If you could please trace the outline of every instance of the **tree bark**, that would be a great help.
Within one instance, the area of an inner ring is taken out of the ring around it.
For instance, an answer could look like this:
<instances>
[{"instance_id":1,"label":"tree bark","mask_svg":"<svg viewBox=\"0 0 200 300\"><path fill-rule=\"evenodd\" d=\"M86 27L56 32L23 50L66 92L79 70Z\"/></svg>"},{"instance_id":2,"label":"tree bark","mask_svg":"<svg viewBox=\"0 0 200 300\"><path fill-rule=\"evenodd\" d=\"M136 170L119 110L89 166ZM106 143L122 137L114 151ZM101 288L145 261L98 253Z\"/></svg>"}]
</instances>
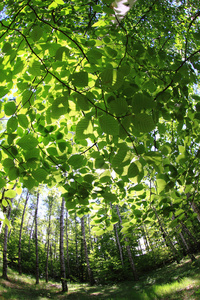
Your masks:
<instances>
[{"instance_id":1,"label":"tree bark","mask_svg":"<svg viewBox=\"0 0 200 300\"><path fill-rule=\"evenodd\" d=\"M66 278L65 264L64 255L64 210L65 200L66 199L62 198L61 206L60 223L60 267L61 273L62 291L64 292L68 291L68 288Z\"/></svg>"},{"instance_id":2,"label":"tree bark","mask_svg":"<svg viewBox=\"0 0 200 300\"><path fill-rule=\"evenodd\" d=\"M89 281L91 286L95 284L94 283L93 273L91 269L88 255L87 243L86 242L85 230L84 217L82 217L81 220L81 229L82 233L83 245L85 254L85 258L87 266L88 275L89 277Z\"/></svg>"},{"instance_id":3,"label":"tree bark","mask_svg":"<svg viewBox=\"0 0 200 300\"><path fill-rule=\"evenodd\" d=\"M164 228L159 217L155 208L155 207L152 206L153 209L155 213L162 235L165 242L166 246L170 248L173 255L175 259L178 264L180 263L180 259L176 249L173 244L171 240L168 236L167 233L166 233Z\"/></svg>"},{"instance_id":4,"label":"tree bark","mask_svg":"<svg viewBox=\"0 0 200 300\"><path fill-rule=\"evenodd\" d=\"M48 270L49 256L50 242L51 226L51 221L52 207L52 203L53 199L51 197L47 199L49 199L49 214L48 219L49 217L48 221L47 236L47 248L46 253L47 251L46 262L45 275L46 283L48 283Z\"/></svg>"},{"instance_id":5,"label":"tree bark","mask_svg":"<svg viewBox=\"0 0 200 300\"><path fill-rule=\"evenodd\" d=\"M4 237L3 254L3 272L2 277L6 280L8 280L7 271L8 264L7 259L7 251L8 235L8 226L6 223L4 233ZM7 219L10 220L11 212L11 207L9 204L7 215ZM11 203L13 200L12 198Z\"/></svg>"},{"instance_id":6,"label":"tree bark","mask_svg":"<svg viewBox=\"0 0 200 300\"><path fill-rule=\"evenodd\" d=\"M24 219L26 208L28 202L29 196L29 192L27 191L26 199L25 202L23 211L22 216L20 228L19 238L18 253L18 270L20 276L22 273L21 258L21 240L23 227Z\"/></svg>"},{"instance_id":7,"label":"tree bark","mask_svg":"<svg viewBox=\"0 0 200 300\"><path fill-rule=\"evenodd\" d=\"M127 251L130 264L131 268L134 278L136 281L139 280L137 272L135 266L132 255L130 247L128 243L128 239L124 236L124 239L127 245L126 244L126 249ZM121 226L122 226L122 221L118 205L116 205L117 212Z\"/></svg>"},{"instance_id":8,"label":"tree bark","mask_svg":"<svg viewBox=\"0 0 200 300\"><path fill-rule=\"evenodd\" d=\"M78 236L77 227L76 212L75 213L75 218L74 216L75 226L75 239L76 255L76 266L78 277L79 279L80 277L80 267L78 253Z\"/></svg>"},{"instance_id":9,"label":"tree bark","mask_svg":"<svg viewBox=\"0 0 200 300\"><path fill-rule=\"evenodd\" d=\"M67 250L66 248L67 263L67 273L69 277L71 273L70 270L70 264L69 249L69 245L68 230L68 213L66 210L66 242Z\"/></svg>"},{"instance_id":10,"label":"tree bark","mask_svg":"<svg viewBox=\"0 0 200 300\"><path fill-rule=\"evenodd\" d=\"M38 244L38 211L39 197L39 193L37 193L37 198L35 212L35 243L36 259L36 266L35 264L36 270L36 284L39 284L39 261Z\"/></svg>"},{"instance_id":11,"label":"tree bark","mask_svg":"<svg viewBox=\"0 0 200 300\"><path fill-rule=\"evenodd\" d=\"M124 266L124 262L122 249L118 233L117 226L118 225L114 224L114 228L116 239L118 250L119 250L120 258L122 266L123 268Z\"/></svg>"}]
</instances>

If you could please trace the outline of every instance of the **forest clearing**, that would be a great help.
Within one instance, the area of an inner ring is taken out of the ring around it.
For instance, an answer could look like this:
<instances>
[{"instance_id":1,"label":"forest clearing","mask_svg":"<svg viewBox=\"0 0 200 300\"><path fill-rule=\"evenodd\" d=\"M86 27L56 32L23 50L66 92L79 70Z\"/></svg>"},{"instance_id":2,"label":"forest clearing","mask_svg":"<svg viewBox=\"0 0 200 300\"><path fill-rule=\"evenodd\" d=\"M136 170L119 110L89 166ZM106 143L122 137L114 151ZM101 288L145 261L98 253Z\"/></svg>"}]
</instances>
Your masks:
<instances>
[{"instance_id":1,"label":"forest clearing","mask_svg":"<svg viewBox=\"0 0 200 300\"><path fill-rule=\"evenodd\" d=\"M71 283L68 284L69 291L66 293L61 292L61 284L54 282L50 282L47 284L44 280L40 282L40 285L35 285L35 281L33 277L24 275L20 276L15 272L10 269L8 273L10 280L6 281L0 278L0 296L2 300L6 299L11 300L17 299L24 300L30 299L37 300L57 299L60 300L64 299L79 300L95 299L120 300L167 300L196 300L200 299L200 259L198 255L198 259L194 264L185 259L178 265L174 263L145 274L139 282L128 281L124 283L94 286L92 287L87 284Z\"/></svg>"}]
</instances>

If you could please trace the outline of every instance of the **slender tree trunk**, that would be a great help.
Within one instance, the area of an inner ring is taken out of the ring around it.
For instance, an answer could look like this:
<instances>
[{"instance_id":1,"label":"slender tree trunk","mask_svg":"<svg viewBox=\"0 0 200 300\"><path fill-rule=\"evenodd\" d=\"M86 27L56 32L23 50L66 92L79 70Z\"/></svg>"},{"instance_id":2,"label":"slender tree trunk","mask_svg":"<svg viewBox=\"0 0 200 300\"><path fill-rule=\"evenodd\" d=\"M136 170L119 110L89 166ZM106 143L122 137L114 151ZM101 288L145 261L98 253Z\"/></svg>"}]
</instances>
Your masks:
<instances>
[{"instance_id":1,"label":"slender tree trunk","mask_svg":"<svg viewBox=\"0 0 200 300\"><path fill-rule=\"evenodd\" d=\"M152 206L152 207L154 211L159 224L160 229L164 240L166 244L166 246L170 248L173 255L178 264L180 263L180 259L176 249L173 244L171 240L168 236L167 233L166 233L164 228L159 217L155 208L155 207Z\"/></svg>"},{"instance_id":2,"label":"slender tree trunk","mask_svg":"<svg viewBox=\"0 0 200 300\"><path fill-rule=\"evenodd\" d=\"M118 250L119 250L120 258L122 266L123 268L124 266L124 262L122 249L119 237L117 228L117 224L114 224L114 228L116 239Z\"/></svg>"},{"instance_id":3,"label":"slender tree trunk","mask_svg":"<svg viewBox=\"0 0 200 300\"><path fill-rule=\"evenodd\" d=\"M65 200L66 199L62 198L61 206L60 223L60 265L61 273L62 291L64 292L68 291L67 283L66 278L65 264L64 255L64 210Z\"/></svg>"},{"instance_id":4,"label":"slender tree trunk","mask_svg":"<svg viewBox=\"0 0 200 300\"><path fill-rule=\"evenodd\" d=\"M200 250L199 249L198 241L196 239L184 223L182 221L180 222L183 230L188 236L190 239L191 240L192 240L195 246L196 250Z\"/></svg>"},{"instance_id":5,"label":"slender tree trunk","mask_svg":"<svg viewBox=\"0 0 200 300\"><path fill-rule=\"evenodd\" d=\"M7 251L8 235L8 226L6 223L4 233L4 237L3 254L3 272L2 277L7 280L8 280L7 271L8 264L7 259ZM9 206L8 209L7 215L7 219L10 220L11 212L11 206ZM11 203L13 200L12 198Z\"/></svg>"},{"instance_id":6,"label":"slender tree trunk","mask_svg":"<svg viewBox=\"0 0 200 300\"><path fill-rule=\"evenodd\" d=\"M85 255L86 262L87 266L88 275L89 277L89 281L91 286L95 284L94 283L93 273L91 269L88 255L87 243L86 242L85 230L84 217L82 217L81 220L81 228L82 234L83 244Z\"/></svg>"},{"instance_id":7,"label":"slender tree trunk","mask_svg":"<svg viewBox=\"0 0 200 300\"><path fill-rule=\"evenodd\" d=\"M27 191L26 199L25 202L23 211L22 216L20 228L19 238L18 253L18 271L21 276L22 273L21 258L21 241L23 226L24 219L26 208L28 202L29 196L29 192Z\"/></svg>"},{"instance_id":8,"label":"slender tree trunk","mask_svg":"<svg viewBox=\"0 0 200 300\"><path fill-rule=\"evenodd\" d=\"M52 200L51 199L48 201L51 201L51 202L49 202L49 217L48 223L47 236L47 251L46 262L45 275L46 283L48 283L48 274L49 276L48 271L49 256L50 242L51 226L51 220L52 208Z\"/></svg>"},{"instance_id":9,"label":"slender tree trunk","mask_svg":"<svg viewBox=\"0 0 200 300\"><path fill-rule=\"evenodd\" d=\"M200 211L194 200L194 196L191 195L193 194L187 193L186 196L187 196L187 200L188 200L191 207L194 212L195 213L197 214L197 218L200 223Z\"/></svg>"},{"instance_id":10,"label":"slender tree trunk","mask_svg":"<svg viewBox=\"0 0 200 300\"><path fill-rule=\"evenodd\" d=\"M126 243L126 248L128 255L129 260L133 275L136 281L139 280L136 270L132 255L130 247L128 243L129 243L127 238L124 235L124 239ZM122 225L122 221L118 205L116 205L117 213L120 221L121 227Z\"/></svg>"},{"instance_id":11,"label":"slender tree trunk","mask_svg":"<svg viewBox=\"0 0 200 300\"><path fill-rule=\"evenodd\" d=\"M37 193L37 199L35 211L35 241L36 257L36 284L39 284L39 261L38 244L38 227L37 229L38 225L38 211L39 197L39 193Z\"/></svg>"},{"instance_id":12,"label":"slender tree trunk","mask_svg":"<svg viewBox=\"0 0 200 300\"><path fill-rule=\"evenodd\" d=\"M67 250L66 248L67 263L67 273L69 277L71 273L70 270L70 264L69 249L69 244L68 229L68 213L66 210L66 242Z\"/></svg>"},{"instance_id":13,"label":"slender tree trunk","mask_svg":"<svg viewBox=\"0 0 200 300\"><path fill-rule=\"evenodd\" d=\"M88 229L90 241L90 246L93 251L93 244L91 234L90 222L90 218L88 214L87 220L88 218Z\"/></svg>"},{"instance_id":14,"label":"slender tree trunk","mask_svg":"<svg viewBox=\"0 0 200 300\"><path fill-rule=\"evenodd\" d=\"M76 267L78 275L78 278L80 278L80 267L78 253L78 236L77 227L76 212L75 213L75 219L74 217L75 225L75 239L76 255Z\"/></svg>"},{"instance_id":15,"label":"slender tree trunk","mask_svg":"<svg viewBox=\"0 0 200 300\"><path fill-rule=\"evenodd\" d=\"M12 230L14 222L16 218L17 217L14 217L11 222L11 228L9 232L8 239L9 240ZM20 196L20 197L17 204L16 209L18 209L22 196Z\"/></svg>"},{"instance_id":16,"label":"slender tree trunk","mask_svg":"<svg viewBox=\"0 0 200 300\"><path fill-rule=\"evenodd\" d=\"M30 245L33 232L33 229L35 221L35 217L33 217L33 219L30 232L29 239L29 245L28 248L30 252Z\"/></svg>"},{"instance_id":17,"label":"slender tree trunk","mask_svg":"<svg viewBox=\"0 0 200 300\"><path fill-rule=\"evenodd\" d=\"M180 232L178 233L184 246L186 250L186 252L190 258L192 262L196 260L193 254L191 253L190 248L187 243L182 232ZM177 231L178 231L180 226L178 226L180 225L176 226ZM173 214L172 219L173 220L175 220L175 216Z\"/></svg>"}]
</instances>

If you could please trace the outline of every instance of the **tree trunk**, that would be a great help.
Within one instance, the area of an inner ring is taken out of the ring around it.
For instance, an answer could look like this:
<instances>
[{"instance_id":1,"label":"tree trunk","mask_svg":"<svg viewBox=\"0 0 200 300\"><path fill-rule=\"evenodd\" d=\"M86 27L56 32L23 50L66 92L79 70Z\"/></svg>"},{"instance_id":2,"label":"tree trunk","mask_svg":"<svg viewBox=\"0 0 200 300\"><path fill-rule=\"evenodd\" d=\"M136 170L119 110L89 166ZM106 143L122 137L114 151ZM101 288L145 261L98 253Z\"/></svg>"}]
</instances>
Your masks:
<instances>
[{"instance_id":1,"label":"tree trunk","mask_svg":"<svg viewBox=\"0 0 200 300\"><path fill-rule=\"evenodd\" d=\"M178 233L181 239L182 243L184 246L186 250L186 252L190 258L192 262L195 261L195 258L193 254L191 253L190 248L187 243L182 232L180 232ZM177 231L178 231L180 226L178 224L176 227ZM175 217L173 213L172 220L175 220Z\"/></svg>"},{"instance_id":2,"label":"tree trunk","mask_svg":"<svg viewBox=\"0 0 200 300\"><path fill-rule=\"evenodd\" d=\"M131 268L134 278L136 281L139 280L136 270L134 262L132 256L131 250L129 245L128 244L128 240L124 235L124 239L126 243L126 248L128 255L129 260ZM122 221L118 205L116 205L117 213L120 221L121 227L122 225Z\"/></svg>"},{"instance_id":3,"label":"tree trunk","mask_svg":"<svg viewBox=\"0 0 200 300\"><path fill-rule=\"evenodd\" d=\"M14 217L11 222L11 228L8 235L8 241L11 235L12 230L14 222L16 218L17 217ZM22 198L22 194L19 199L17 204L16 209L18 209L20 202Z\"/></svg>"},{"instance_id":4,"label":"tree trunk","mask_svg":"<svg viewBox=\"0 0 200 300\"><path fill-rule=\"evenodd\" d=\"M46 262L45 275L46 283L48 283L48 270L49 256L50 242L51 226L51 222L52 206L52 200L50 197L49 202L49 216L47 232L47 248L46 252L47 250Z\"/></svg>"},{"instance_id":5,"label":"tree trunk","mask_svg":"<svg viewBox=\"0 0 200 300\"><path fill-rule=\"evenodd\" d=\"M77 227L76 212L75 213L75 219L74 217L75 225L75 239L76 255L76 266L78 277L79 279L80 277L80 267L78 253L78 236Z\"/></svg>"},{"instance_id":6,"label":"tree trunk","mask_svg":"<svg viewBox=\"0 0 200 300\"><path fill-rule=\"evenodd\" d=\"M39 284L39 261L38 244L38 237L37 233L38 229L37 226L38 228L38 211L39 197L39 193L37 193L37 199L35 211L35 243L36 259L36 284Z\"/></svg>"},{"instance_id":7,"label":"tree trunk","mask_svg":"<svg viewBox=\"0 0 200 300\"><path fill-rule=\"evenodd\" d=\"M67 263L67 273L69 277L71 273L70 270L70 264L69 249L69 245L68 230L68 213L66 210L66 242L67 250L66 248Z\"/></svg>"},{"instance_id":8,"label":"tree trunk","mask_svg":"<svg viewBox=\"0 0 200 300\"><path fill-rule=\"evenodd\" d=\"M7 271L8 264L7 259L7 250L8 234L8 226L6 223L4 233L4 237L3 254L3 272L2 277L6 280L8 280ZM11 206L9 206L8 209L7 215L7 219L10 220L11 212ZM13 200L12 198L11 203Z\"/></svg>"},{"instance_id":9,"label":"tree trunk","mask_svg":"<svg viewBox=\"0 0 200 300\"><path fill-rule=\"evenodd\" d=\"M64 210L65 200L66 199L62 198L61 206L60 223L60 265L61 273L62 291L64 292L68 291L67 283L66 278L65 264L64 255Z\"/></svg>"},{"instance_id":10,"label":"tree trunk","mask_svg":"<svg viewBox=\"0 0 200 300\"><path fill-rule=\"evenodd\" d=\"M90 266L88 254L87 244L86 241L85 230L84 217L82 217L81 220L81 228L82 234L83 244L85 255L86 262L87 266L88 275L89 277L89 281L91 286L95 284L94 283L93 273Z\"/></svg>"},{"instance_id":11,"label":"tree trunk","mask_svg":"<svg viewBox=\"0 0 200 300\"><path fill-rule=\"evenodd\" d=\"M118 225L114 224L114 228L116 239L117 244L120 256L120 260L121 260L122 267L124 267L124 262L122 249L118 233L117 226Z\"/></svg>"},{"instance_id":12,"label":"tree trunk","mask_svg":"<svg viewBox=\"0 0 200 300\"><path fill-rule=\"evenodd\" d=\"M21 276L22 273L21 258L21 241L23 226L24 219L26 208L28 202L29 196L29 192L27 191L26 199L25 202L23 211L22 216L20 228L19 238L18 253L18 271Z\"/></svg>"},{"instance_id":13,"label":"tree trunk","mask_svg":"<svg viewBox=\"0 0 200 300\"><path fill-rule=\"evenodd\" d=\"M167 247L169 247L170 248L173 255L175 259L178 264L180 263L180 259L176 249L173 244L171 240L168 236L167 233L166 233L164 228L159 217L155 208L155 207L152 206L152 207L154 211L159 224L162 235Z\"/></svg>"},{"instance_id":14,"label":"tree trunk","mask_svg":"<svg viewBox=\"0 0 200 300\"><path fill-rule=\"evenodd\" d=\"M30 232L29 239L29 245L28 248L30 252L30 245L33 232L33 229L35 221L35 217L33 217L33 219Z\"/></svg>"}]
</instances>

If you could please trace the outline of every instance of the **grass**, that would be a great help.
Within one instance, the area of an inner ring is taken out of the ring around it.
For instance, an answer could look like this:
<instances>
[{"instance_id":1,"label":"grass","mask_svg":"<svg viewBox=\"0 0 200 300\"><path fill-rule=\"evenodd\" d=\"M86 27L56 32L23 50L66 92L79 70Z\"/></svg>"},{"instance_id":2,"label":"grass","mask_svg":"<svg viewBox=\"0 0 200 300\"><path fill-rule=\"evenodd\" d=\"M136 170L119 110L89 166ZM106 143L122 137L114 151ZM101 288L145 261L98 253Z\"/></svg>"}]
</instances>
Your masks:
<instances>
[{"instance_id":1,"label":"grass","mask_svg":"<svg viewBox=\"0 0 200 300\"><path fill-rule=\"evenodd\" d=\"M55 299L62 300L66 299L71 300L103 299L110 300L128 300L132 299L139 300L160 300L158 299L169 300L175 299L178 300L196 300L200 299L200 258L198 257L196 263L191 263L188 259L184 259L181 264L177 265L176 263L164 267L145 274L138 282L127 282L103 286L97 286L91 287L87 284L69 283L68 286L69 290L68 293L62 293L60 284L53 282L46 283L42 279L39 285L36 285L33 277L24 275L20 276L14 271L8 268L8 274L9 280L0 279L0 299L3 300L7 299L12 300L20 299L21 300L40 300Z\"/></svg>"}]
</instances>

